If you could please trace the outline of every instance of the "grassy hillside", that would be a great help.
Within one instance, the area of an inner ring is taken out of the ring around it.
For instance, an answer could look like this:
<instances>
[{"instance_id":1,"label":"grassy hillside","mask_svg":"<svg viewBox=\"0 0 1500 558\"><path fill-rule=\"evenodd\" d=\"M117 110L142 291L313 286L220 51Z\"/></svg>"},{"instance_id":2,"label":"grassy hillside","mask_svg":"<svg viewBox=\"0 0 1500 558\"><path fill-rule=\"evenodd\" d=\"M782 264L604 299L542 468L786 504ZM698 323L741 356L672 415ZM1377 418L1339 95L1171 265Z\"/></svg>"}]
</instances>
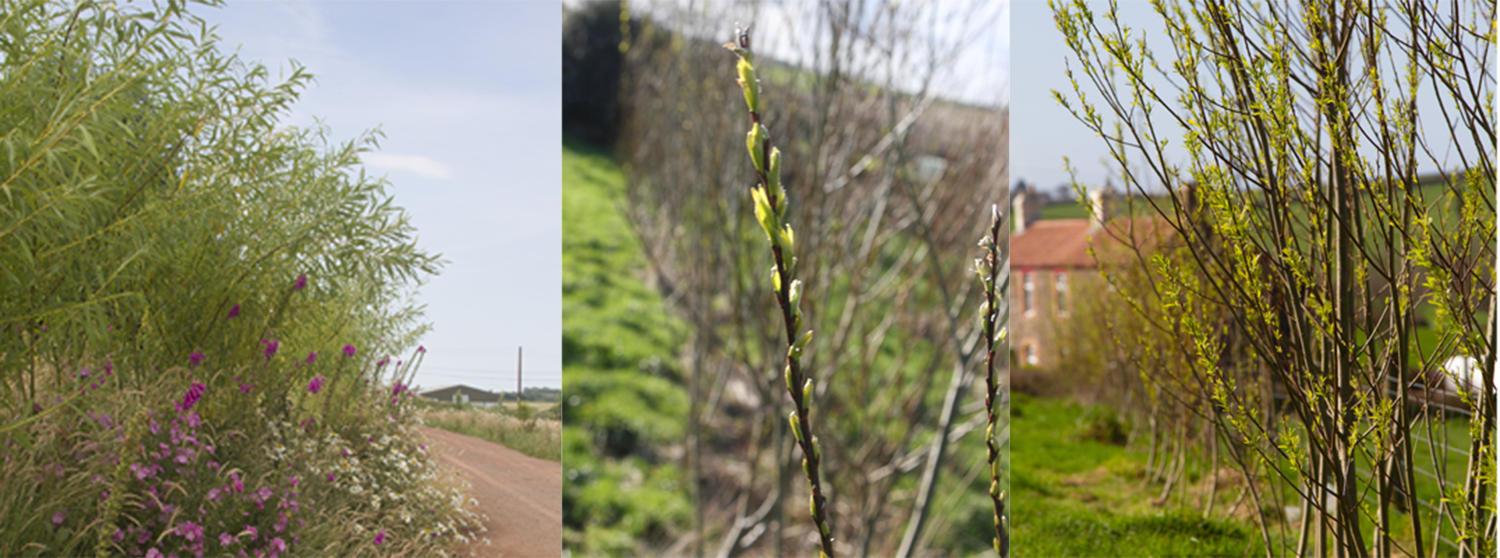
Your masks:
<instances>
[{"instance_id":1,"label":"grassy hillside","mask_svg":"<svg viewBox=\"0 0 1500 558\"><path fill-rule=\"evenodd\" d=\"M641 281L645 264L638 241L618 209L624 202L621 170L603 152L567 138L563 147L563 306L564 386L563 390L564 546L575 554L639 554L660 546L689 523L692 513L679 467L658 455L659 448L681 442L688 401L678 380L677 353L685 336L683 326L668 315L659 294Z\"/></svg>"}]
</instances>

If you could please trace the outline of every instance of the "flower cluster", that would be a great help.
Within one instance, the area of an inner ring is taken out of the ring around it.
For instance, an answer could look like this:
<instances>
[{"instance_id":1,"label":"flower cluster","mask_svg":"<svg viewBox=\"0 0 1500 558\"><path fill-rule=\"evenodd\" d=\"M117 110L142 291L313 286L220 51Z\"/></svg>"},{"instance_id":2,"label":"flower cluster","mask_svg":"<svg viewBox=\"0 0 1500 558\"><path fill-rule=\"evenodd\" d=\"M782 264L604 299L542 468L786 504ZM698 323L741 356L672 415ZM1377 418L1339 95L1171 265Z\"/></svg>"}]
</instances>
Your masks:
<instances>
[{"instance_id":1,"label":"flower cluster","mask_svg":"<svg viewBox=\"0 0 1500 558\"><path fill-rule=\"evenodd\" d=\"M223 461L220 451L209 441L206 424L193 407L207 390L201 383L191 385L170 421L164 422L153 415L147 415L142 438L125 449L134 459L128 464L126 482L119 488L129 495L109 539L115 553L131 556L182 556L227 555L273 557L289 552L301 540L298 531L305 523L297 516L305 508L298 495L299 477L267 474L254 479ZM107 414L90 417L105 428L121 429ZM101 499L108 500L109 490L101 492Z\"/></svg>"},{"instance_id":2,"label":"flower cluster","mask_svg":"<svg viewBox=\"0 0 1500 558\"><path fill-rule=\"evenodd\" d=\"M347 436L331 431L314 434L284 421L268 423L274 441L267 450L268 457L277 462L296 462L307 468L309 478L329 483L353 502L353 508L368 513L351 525L356 532L376 534L374 540L383 541L403 535L441 540L447 536L458 542L470 542L469 531L480 524L480 518L466 507L477 503L464 495L464 487L438 488L439 470L427 454L426 445L411 442L420 435L393 421L378 422L365 431L346 432Z\"/></svg>"}]
</instances>

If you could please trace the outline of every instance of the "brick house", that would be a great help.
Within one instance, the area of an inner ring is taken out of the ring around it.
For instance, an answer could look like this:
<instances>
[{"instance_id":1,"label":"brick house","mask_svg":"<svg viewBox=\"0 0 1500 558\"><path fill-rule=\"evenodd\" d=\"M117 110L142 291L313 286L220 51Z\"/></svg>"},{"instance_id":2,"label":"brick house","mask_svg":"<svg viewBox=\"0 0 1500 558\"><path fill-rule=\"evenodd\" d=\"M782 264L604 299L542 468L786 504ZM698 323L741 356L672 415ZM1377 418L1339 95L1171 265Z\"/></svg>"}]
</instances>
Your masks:
<instances>
[{"instance_id":1,"label":"brick house","mask_svg":"<svg viewBox=\"0 0 1500 558\"><path fill-rule=\"evenodd\" d=\"M1157 220L1148 218L1116 218L1117 194L1108 189L1096 189L1089 194L1090 218L1041 219L1041 205L1034 189L1018 189L1012 201L1015 224L1010 241L1011 289L1009 334L1011 338L1012 362L1018 366L1050 367L1061 347L1054 340L1058 324L1071 318L1077 297L1108 288L1099 271L1099 263L1090 252L1091 248L1100 254L1117 253L1127 247L1121 238L1148 240L1165 230Z\"/></svg>"}]
</instances>

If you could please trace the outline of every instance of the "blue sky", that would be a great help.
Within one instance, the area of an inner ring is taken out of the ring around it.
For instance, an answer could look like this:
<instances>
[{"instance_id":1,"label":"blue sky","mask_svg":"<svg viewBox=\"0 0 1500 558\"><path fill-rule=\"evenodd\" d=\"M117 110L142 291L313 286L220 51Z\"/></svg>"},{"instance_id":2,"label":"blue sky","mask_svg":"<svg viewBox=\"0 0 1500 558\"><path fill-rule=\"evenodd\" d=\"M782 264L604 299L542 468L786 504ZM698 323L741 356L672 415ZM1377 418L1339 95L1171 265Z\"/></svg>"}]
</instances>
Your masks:
<instances>
[{"instance_id":1,"label":"blue sky","mask_svg":"<svg viewBox=\"0 0 1500 558\"><path fill-rule=\"evenodd\" d=\"M363 158L371 175L388 177L396 203L411 212L421 246L450 260L442 274L423 285L418 296L434 329L423 341L429 353L416 381L426 387L462 383L484 388L515 390L516 347L525 347L524 385L561 387L560 217L561 88L560 67L561 8L558 2L480 2L402 1L368 2L277 1L273 2L231 2L223 8L193 8L218 29L222 49L265 64L274 78L287 71L293 58L316 77L283 124L297 126L328 125L333 141L346 141L378 126L385 134L378 151Z\"/></svg>"}]
</instances>

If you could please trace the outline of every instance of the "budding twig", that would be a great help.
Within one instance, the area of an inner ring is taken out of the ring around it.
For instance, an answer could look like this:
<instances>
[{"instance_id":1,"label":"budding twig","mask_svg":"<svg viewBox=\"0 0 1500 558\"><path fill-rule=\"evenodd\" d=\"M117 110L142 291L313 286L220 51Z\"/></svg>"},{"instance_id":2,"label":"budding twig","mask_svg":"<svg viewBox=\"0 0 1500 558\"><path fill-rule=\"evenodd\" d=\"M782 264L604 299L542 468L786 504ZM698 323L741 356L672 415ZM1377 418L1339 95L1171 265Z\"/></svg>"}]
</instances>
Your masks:
<instances>
[{"instance_id":1,"label":"budding twig","mask_svg":"<svg viewBox=\"0 0 1500 558\"><path fill-rule=\"evenodd\" d=\"M1000 557L1005 558L1009 553L1009 525L1005 507L1006 493L1001 490L1000 454L996 439L996 429L998 425L997 397L1000 391L995 372L996 347L1004 342L1007 332L1005 326L998 327L999 309L997 295L1004 297L1003 288L997 284L999 270L1002 264L999 260L999 247L1001 227L1004 219L997 207L992 207L992 224L988 235L981 240L980 245L985 251L983 258L977 261L976 271L984 288L985 302L981 309L987 351L986 366L986 407L988 415L988 424L986 440L988 462L992 481L989 491L994 507L994 522L995 528L994 549Z\"/></svg>"},{"instance_id":2,"label":"budding twig","mask_svg":"<svg viewBox=\"0 0 1500 558\"><path fill-rule=\"evenodd\" d=\"M770 242L773 262L772 279L777 301L783 315L786 332L787 349L784 373L787 389L795 407L788 419L803 456L802 464L811 490L810 511L820 537L823 557L834 557L833 536L819 474L821 455L818 438L812 434L808 407L814 390L813 379L804 377L800 363L801 355L811 341L812 331L799 334L801 327L800 302L803 290L802 283L794 277L795 259L795 236L791 225L785 222L787 203L786 192L780 180L781 152L771 145L768 132L761 122L761 89L756 75L748 27L736 29L737 41L723 45L738 56L738 82L744 92L752 127L747 134L747 147L760 182L751 189L756 217Z\"/></svg>"}]
</instances>

